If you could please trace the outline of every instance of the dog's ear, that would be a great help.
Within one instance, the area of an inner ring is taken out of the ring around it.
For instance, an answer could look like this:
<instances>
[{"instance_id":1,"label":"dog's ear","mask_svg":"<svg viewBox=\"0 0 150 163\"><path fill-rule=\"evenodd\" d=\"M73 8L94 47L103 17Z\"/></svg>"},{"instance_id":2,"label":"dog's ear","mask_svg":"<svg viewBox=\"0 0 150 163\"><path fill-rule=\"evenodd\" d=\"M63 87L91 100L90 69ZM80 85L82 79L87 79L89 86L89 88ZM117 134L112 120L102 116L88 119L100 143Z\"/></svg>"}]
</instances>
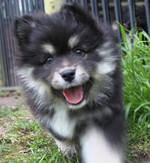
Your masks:
<instances>
[{"instance_id":1,"label":"dog's ear","mask_svg":"<svg viewBox=\"0 0 150 163\"><path fill-rule=\"evenodd\" d=\"M82 7L75 3L68 3L64 4L61 8L61 11L64 12L66 12L68 14L73 14L77 20L82 22L83 23L89 23L90 21L90 24L95 22L95 21L92 15L89 10L86 9Z\"/></svg>"},{"instance_id":2,"label":"dog's ear","mask_svg":"<svg viewBox=\"0 0 150 163\"><path fill-rule=\"evenodd\" d=\"M36 23L33 21L33 17L29 15L25 15L21 17L16 19L14 23L14 34L17 39L18 45L22 45L28 43L29 39L29 36L32 30L36 27Z\"/></svg>"}]
</instances>

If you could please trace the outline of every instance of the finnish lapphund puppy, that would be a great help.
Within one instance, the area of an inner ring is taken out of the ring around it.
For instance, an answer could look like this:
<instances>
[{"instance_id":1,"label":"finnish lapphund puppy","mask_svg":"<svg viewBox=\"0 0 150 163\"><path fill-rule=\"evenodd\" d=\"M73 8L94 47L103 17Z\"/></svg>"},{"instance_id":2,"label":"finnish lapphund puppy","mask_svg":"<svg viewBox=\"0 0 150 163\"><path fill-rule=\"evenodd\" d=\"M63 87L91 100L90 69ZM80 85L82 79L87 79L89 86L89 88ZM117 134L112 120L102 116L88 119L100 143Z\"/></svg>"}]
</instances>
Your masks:
<instances>
[{"instance_id":1,"label":"finnish lapphund puppy","mask_svg":"<svg viewBox=\"0 0 150 163\"><path fill-rule=\"evenodd\" d=\"M116 36L110 28L92 16L90 12L74 3L69 4L64 4L58 12L48 15L41 13L33 15L25 15L15 20L14 27L14 32L18 48L18 52L15 56L16 73L20 81L22 87L24 91L24 95L33 115L40 124L49 131L59 148L66 156L75 154L76 152L81 151L82 162L87 163L123 163L125 135L125 118L123 104L121 62L121 55Z\"/></svg>"}]
</instances>

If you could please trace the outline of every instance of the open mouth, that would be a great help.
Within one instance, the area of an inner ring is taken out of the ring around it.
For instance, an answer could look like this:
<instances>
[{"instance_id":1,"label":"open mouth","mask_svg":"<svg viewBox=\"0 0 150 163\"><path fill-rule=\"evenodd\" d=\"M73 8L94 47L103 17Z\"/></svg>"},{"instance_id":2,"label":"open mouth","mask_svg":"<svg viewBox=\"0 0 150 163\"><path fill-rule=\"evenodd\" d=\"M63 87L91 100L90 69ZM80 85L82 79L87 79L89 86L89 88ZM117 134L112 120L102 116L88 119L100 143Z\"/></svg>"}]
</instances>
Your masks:
<instances>
[{"instance_id":1,"label":"open mouth","mask_svg":"<svg viewBox=\"0 0 150 163\"><path fill-rule=\"evenodd\" d=\"M63 94L65 97L67 102L73 105L76 105L80 103L83 99L84 91L83 93L82 86L74 86L76 87L71 87L63 90Z\"/></svg>"}]
</instances>

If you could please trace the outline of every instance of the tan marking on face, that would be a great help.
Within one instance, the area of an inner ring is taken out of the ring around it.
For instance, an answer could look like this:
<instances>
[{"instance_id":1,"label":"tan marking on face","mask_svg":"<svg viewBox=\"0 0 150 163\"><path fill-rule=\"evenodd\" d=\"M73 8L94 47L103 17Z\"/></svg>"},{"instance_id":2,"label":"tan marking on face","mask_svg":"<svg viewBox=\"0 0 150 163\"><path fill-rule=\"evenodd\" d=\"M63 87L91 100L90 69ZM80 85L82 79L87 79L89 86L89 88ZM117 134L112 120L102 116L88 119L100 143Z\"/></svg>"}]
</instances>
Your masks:
<instances>
[{"instance_id":1,"label":"tan marking on face","mask_svg":"<svg viewBox=\"0 0 150 163\"><path fill-rule=\"evenodd\" d=\"M73 48L74 47L77 45L78 41L79 41L78 36L73 36L69 39L68 43L69 47Z\"/></svg>"},{"instance_id":2,"label":"tan marking on face","mask_svg":"<svg viewBox=\"0 0 150 163\"><path fill-rule=\"evenodd\" d=\"M44 52L47 52L51 54L54 54L56 51L54 47L54 46L49 43L43 45Z\"/></svg>"},{"instance_id":3,"label":"tan marking on face","mask_svg":"<svg viewBox=\"0 0 150 163\"><path fill-rule=\"evenodd\" d=\"M70 63L66 60L64 62L63 60L62 67L68 67Z\"/></svg>"}]
</instances>

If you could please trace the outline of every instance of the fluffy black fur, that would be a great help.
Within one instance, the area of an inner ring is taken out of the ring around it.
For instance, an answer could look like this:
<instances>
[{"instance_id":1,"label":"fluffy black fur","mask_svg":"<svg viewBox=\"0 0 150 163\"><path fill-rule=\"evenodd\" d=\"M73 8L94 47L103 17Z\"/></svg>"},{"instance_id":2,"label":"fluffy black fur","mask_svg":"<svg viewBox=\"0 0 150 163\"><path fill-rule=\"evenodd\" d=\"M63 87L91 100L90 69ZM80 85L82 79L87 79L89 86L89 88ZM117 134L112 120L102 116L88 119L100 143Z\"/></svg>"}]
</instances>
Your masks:
<instances>
[{"instance_id":1,"label":"fluffy black fur","mask_svg":"<svg viewBox=\"0 0 150 163\"><path fill-rule=\"evenodd\" d=\"M34 116L52 135L55 138L58 145L65 154L71 154L75 153L74 144L78 143L81 147L82 158L85 163L93 163L91 160L93 157L94 163L123 163L123 151L125 131L125 120L122 97L122 76L120 67L121 57L120 51L117 44L117 38L109 27L104 26L104 24L93 18L89 12L84 10L75 4L67 4L62 6L61 10L51 15L39 14L31 16L32 15L25 15L15 20L14 27L14 31L18 46L18 52L15 57L16 72L21 82L27 102ZM82 86L83 96L82 100L76 104L69 103L62 93L64 89L73 88L75 89ZM62 75L65 72L73 69L75 73L73 77L73 81L66 81ZM90 149L96 140L95 152L91 152L95 149ZM60 142L61 143L68 146L68 148L61 148ZM106 150L103 154L103 148L106 147ZM106 146L100 144L105 142ZM90 140L92 136L93 141ZM102 149L99 149L101 145Z\"/></svg>"}]
</instances>

